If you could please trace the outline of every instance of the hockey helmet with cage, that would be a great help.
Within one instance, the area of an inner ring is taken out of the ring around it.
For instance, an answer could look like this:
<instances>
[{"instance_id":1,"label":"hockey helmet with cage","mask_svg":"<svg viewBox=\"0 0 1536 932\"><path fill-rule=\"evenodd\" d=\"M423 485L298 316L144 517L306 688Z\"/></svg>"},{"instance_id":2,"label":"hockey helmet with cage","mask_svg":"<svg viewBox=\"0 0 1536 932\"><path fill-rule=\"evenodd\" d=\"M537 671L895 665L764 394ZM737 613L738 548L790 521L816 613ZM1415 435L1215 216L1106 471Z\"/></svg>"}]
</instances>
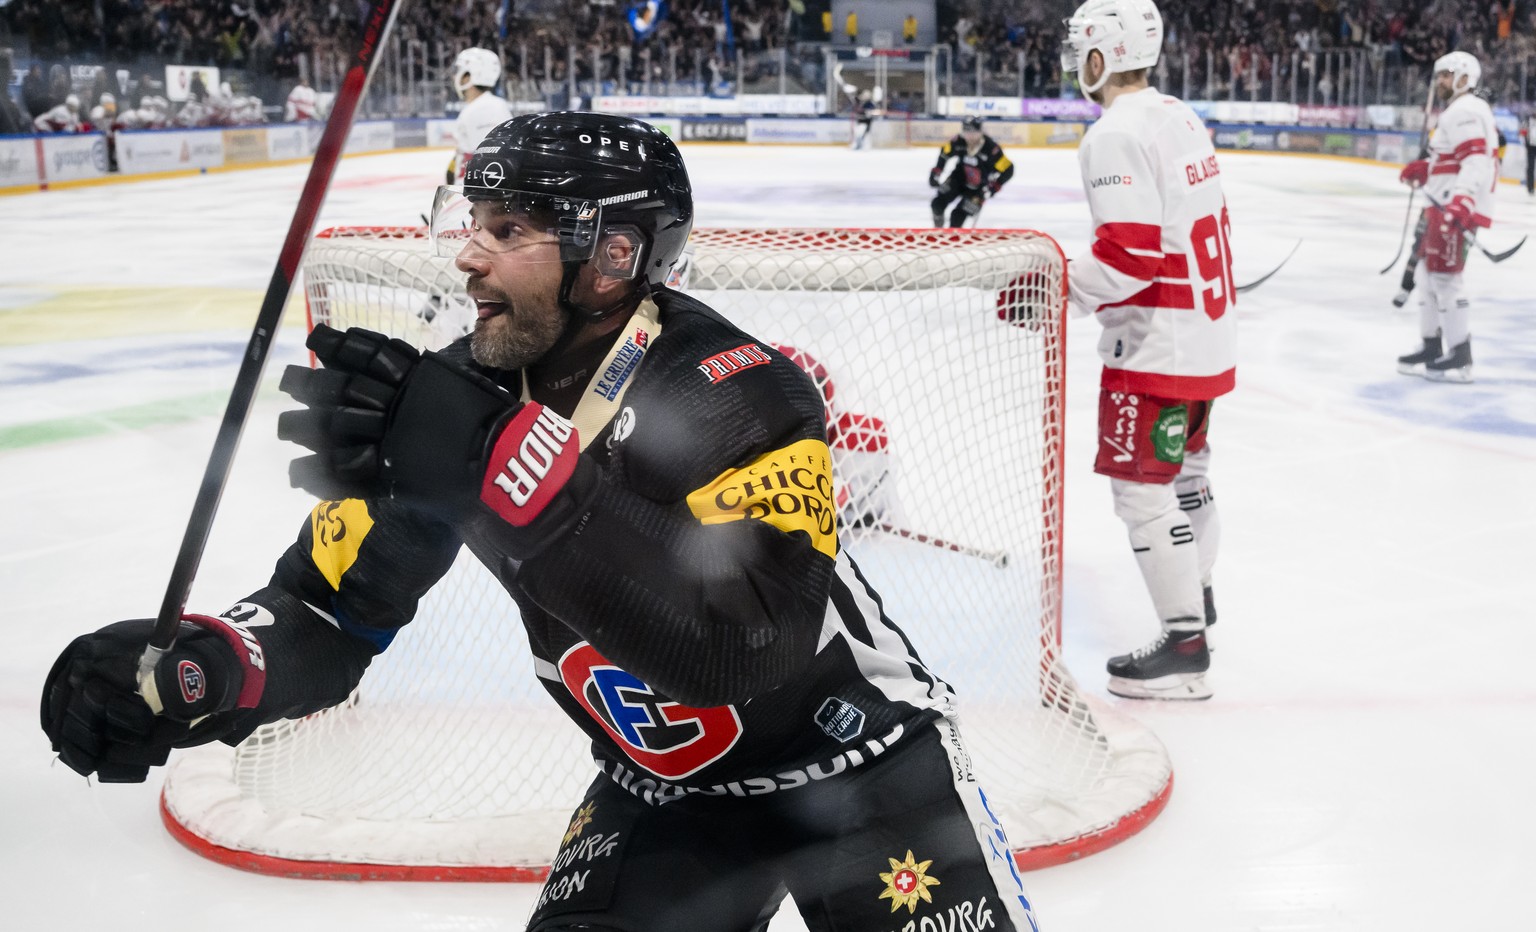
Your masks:
<instances>
[{"instance_id":1,"label":"hockey helmet with cage","mask_svg":"<svg viewBox=\"0 0 1536 932\"><path fill-rule=\"evenodd\" d=\"M1159 60L1163 38L1163 23L1159 12L1152 0L1087 0L1065 22L1067 35L1061 46L1061 65L1063 72L1078 72L1080 85L1085 96L1098 92L1112 75L1153 67ZM1096 82L1088 86L1084 78L1090 53L1096 50L1103 56L1104 71Z\"/></svg>"},{"instance_id":2,"label":"hockey helmet with cage","mask_svg":"<svg viewBox=\"0 0 1536 932\"><path fill-rule=\"evenodd\" d=\"M981 117L972 115L965 118L962 123L962 133L970 132L983 133L983 121Z\"/></svg>"},{"instance_id":3,"label":"hockey helmet with cage","mask_svg":"<svg viewBox=\"0 0 1536 932\"><path fill-rule=\"evenodd\" d=\"M1453 51L1442 56L1435 61L1433 68L1434 75L1449 72L1452 76L1451 82L1453 95L1475 88L1480 80L1482 68L1478 59L1470 53L1463 51Z\"/></svg>"},{"instance_id":4,"label":"hockey helmet with cage","mask_svg":"<svg viewBox=\"0 0 1536 932\"><path fill-rule=\"evenodd\" d=\"M453 82L454 89L460 100L465 97L470 87L477 87L488 90L495 87L502 77L501 59L493 52L482 48L469 48L460 52L454 61Z\"/></svg>"},{"instance_id":5,"label":"hockey helmet with cage","mask_svg":"<svg viewBox=\"0 0 1536 932\"><path fill-rule=\"evenodd\" d=\"M566 266L560 296L562 305L587 317L606 317L620 308L579 308L570 303L570 291L580 266L594 260L601 275L636 280L647 290L663 285L686 244L694 221L691 186L680 152L670 138L650 124L631 118L599 113L569 111L518 116L492 129L468 158L463 185L440 188L432 219L432 235L439 254L455 255L477 232L468 212L485 201L541 220L548 233L559 242L558 259ZM627 239L631 249L600 255L597 247L615 237Z\"/></svg>"}]
</instances>

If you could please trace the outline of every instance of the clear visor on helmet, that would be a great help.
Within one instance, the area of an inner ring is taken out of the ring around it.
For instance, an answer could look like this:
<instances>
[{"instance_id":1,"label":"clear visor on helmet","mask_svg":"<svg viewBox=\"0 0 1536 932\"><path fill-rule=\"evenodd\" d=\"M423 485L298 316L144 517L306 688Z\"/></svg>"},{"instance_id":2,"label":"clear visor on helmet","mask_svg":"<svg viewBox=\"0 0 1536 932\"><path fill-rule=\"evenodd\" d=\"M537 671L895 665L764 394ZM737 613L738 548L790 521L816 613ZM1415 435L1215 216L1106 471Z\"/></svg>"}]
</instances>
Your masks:
<instances>
[{"instance_id":1,"label":"clear visor on helmet","mask_svg":"<svg viewBox=\"0 0 1536 932\"><path fill-rule=\"evenodd\" d=\"M1080 54L1081 44L1084 38L1083 33L1086 21L1073 17L1062 20L1067 35L1060 45L1060 60L1061 70L1065 73L1076 72L1080 67Z\"/></svg>"},{"instance_id":2,"label":"clear visor on helmet","mask_svg":"<svg viewBox=\"0 0 1536 932\"><path fill-rule=\"evenodd\" d=\"M585 261L592 258L601 225L601 209L594 201L575 199L539 192L512 190L466 196L462 187L445 185L437 190L428 226L436 255L455 258L471 243L492 255L527 249L526 261Z\"/></svg>"}]
</instances>

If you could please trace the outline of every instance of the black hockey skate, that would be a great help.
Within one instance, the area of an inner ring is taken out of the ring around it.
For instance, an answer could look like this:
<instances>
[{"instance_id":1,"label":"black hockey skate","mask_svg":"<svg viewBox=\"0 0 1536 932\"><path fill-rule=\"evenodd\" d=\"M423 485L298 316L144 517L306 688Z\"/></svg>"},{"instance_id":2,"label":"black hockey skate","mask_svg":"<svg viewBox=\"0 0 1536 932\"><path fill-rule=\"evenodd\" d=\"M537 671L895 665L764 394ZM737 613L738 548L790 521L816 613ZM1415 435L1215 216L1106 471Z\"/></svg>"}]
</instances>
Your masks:
<instances>
[{"instance_id":1,"label":"black hockey skate","mask_svg":"<svg viewBox=\"0 0 1536 932\"><path fill-rule=\"evenodd\" d=\"M1424 375L1426 366L1436 360L1441 354L1441 339L1438 333L1433 338L1422 338L1423 346L1420 351L1397 357L1397 366L1399 373L1407 375Z\"/></svg>"},{"instance_id":2,"label":"black hockey skate","mask_svg":"<svg viewBox=\"0 0 1536 932\"><path fill-rule=\"evenodd\" d=\"M1203 679L1211 663L1204 631L1165 631L1156 641L1129 654L1111 658L1107 664L1109 693L1125 698L1171 700L1201 700L1210 698L1213 693Z\"/></svg>"},{"instance_id":3,"label":"black hockey skate","mask_svg":"<svg viewBox=\"0 0 1536 932\"><path fill-rule=\"evenodd\" d=\"M1472 358L1470 348L1470 339L1455 346L1450 352L1427 363L1424 368L1424 378L1434 381L1465 383L1472 383Z\"/></svg>"}]
</instances>

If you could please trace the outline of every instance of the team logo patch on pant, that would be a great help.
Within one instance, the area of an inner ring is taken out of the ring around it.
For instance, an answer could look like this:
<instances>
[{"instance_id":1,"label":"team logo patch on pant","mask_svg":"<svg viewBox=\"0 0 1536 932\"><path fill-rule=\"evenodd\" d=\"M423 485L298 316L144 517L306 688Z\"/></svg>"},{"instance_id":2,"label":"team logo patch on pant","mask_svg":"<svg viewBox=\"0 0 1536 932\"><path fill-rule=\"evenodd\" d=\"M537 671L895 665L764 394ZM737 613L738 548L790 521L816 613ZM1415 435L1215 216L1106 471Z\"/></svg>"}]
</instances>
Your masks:
<instances>
[{"instance_id":1,"label":"team logo patch on pant","mask_svg":"<svg viewBox=\"0 0 1536 932\"><path fill-rule=\"evenodd\" d=\"M1152 441L1156 460L1175 464L1183 462L1188 429L1188 409L1184 404L1162 409L1152 428Z\"/></svg>"},{"instance_id":2,"label":"team logo patch on pant","mask_svg":"<svg viewBox=\"0 0 1536 932\"><path fill-rule=\"evenodd\" d=\"M887 885L878 898L891 900L891 913L904 906L909 909L909 914L915 913L919 900L930 903L934 902L929 888L940 885L940 881L927 872L933 861L929 860L917 862L912 851L908 849L904 860L889 858L891 872L879 872L879 878Z\"/></svg>"}]
</instances>

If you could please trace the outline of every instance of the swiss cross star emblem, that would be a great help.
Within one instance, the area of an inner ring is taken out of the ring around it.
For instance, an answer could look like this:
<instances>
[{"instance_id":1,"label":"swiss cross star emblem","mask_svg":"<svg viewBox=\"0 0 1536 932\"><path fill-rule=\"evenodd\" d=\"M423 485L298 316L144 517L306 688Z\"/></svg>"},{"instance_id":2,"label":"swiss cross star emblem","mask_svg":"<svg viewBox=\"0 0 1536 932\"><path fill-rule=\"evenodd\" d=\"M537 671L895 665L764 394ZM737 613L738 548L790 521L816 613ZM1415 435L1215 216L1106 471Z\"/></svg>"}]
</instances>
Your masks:
<instances>
[{"instance_id":1,"label":"swiss cross star emblem","mask_svg":"<svg viewBox=\"0 0 1536 932\"><path fill-rule=\"evenodd\" d=\"M879 879L887 885L878 898L891 900L891 909L893 913L903 906L909 909L909 914L915 913L919 900L932 903L933 898L929 888L940 885L940 880L928 873L933 861L929 860L918 861L909 849L904 859L889 858L890 873L879 873Z\"/></svg>"}]
</instances>

